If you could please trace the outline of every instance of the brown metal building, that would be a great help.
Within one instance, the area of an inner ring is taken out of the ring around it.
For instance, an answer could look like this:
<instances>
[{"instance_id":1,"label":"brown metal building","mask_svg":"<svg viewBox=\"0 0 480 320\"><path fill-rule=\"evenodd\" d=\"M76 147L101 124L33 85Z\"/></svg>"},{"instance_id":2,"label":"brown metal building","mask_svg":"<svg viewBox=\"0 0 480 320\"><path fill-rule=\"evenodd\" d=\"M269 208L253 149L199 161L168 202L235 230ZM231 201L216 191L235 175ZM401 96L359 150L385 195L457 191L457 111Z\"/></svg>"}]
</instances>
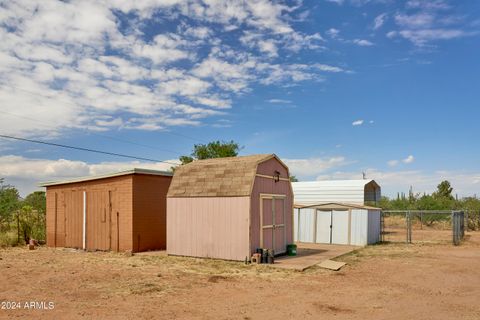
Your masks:
<instances>
[{"instance_id":1,"label":"brown metal building","mask_svg":"<svg viewBox=\"0 0 480 320\"><path fill-rule=\"evenodd\" d=\"M172 174L168 172L142 169L134 169L106 175L94 176L62 181L41 183L47 190L47 245L53 247L63 247L82 248L88 250L104 250L125 251L129 250L133 252L166 249L166 195L172 179Z\"/></svg>"},{"instance_id":2,"label":"brown metal building","mask_svg":"<svg viewBox=\"0 0 480 320\"><path fill-rule=\"evenodd\" d=\"M293 243L293 195L287 166L275 155L269 154L195 161L176 169L167 197L167 254L174 255L217 258L229 260L243 260L260 248L274 249L276 254L285 253L287 244Z\"/></svg>"}]
</instances>

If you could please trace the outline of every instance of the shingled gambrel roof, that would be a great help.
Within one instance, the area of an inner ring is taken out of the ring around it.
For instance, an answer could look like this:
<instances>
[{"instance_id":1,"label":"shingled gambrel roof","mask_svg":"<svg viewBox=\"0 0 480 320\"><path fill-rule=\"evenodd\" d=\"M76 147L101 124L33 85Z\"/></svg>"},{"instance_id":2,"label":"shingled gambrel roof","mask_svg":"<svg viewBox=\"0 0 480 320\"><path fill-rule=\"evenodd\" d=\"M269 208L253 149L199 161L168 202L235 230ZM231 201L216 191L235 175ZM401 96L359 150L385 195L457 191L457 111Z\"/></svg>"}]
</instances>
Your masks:
<instances>
[{"instance_id":1,"label":"shingled gambrel roof","mask_svg":"<svg viewBox=\"0 0 480 320\"><path fill-rule=\"evenodd\" d=\"M199 160L193 162L176 168L175 173L168 192L167 197L216 197L239 196L249 196L254 182L258 164L273 158L275 158L280 161L274 154L263 154L257 155Z\"/></svg>"}]
</instances>

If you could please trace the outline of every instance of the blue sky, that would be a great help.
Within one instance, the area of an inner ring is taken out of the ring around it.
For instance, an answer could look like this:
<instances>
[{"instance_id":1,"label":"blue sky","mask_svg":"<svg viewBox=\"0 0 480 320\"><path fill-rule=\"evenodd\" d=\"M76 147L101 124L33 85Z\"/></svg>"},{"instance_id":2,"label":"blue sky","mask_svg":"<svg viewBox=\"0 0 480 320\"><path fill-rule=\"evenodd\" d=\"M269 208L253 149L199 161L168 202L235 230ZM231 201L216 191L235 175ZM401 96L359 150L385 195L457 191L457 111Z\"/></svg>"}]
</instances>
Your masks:
<instances>
[{"instance_id":1,"label":"blue sky","mask_svg":"<svg viewBox=\"0 0 480 320\"><path fill-rule=\"evenodd\" d=\"M477 1L419 0L398 1L372 0L267 1L263 0L232 1L115 1L30 1L0 2L0 133L163 160L173 160L191 151L193 144L218 140L235 140L243 146L241 154L276 153L289 165L291 172L302 180L361 178L363 172L383 185L384 194L393 195L412 186L418 192L431 192L442 179L450 179L459 195L480 194L479 144L480 94L479 85L480 5ZM101 173L134 167L170 168L166 163L131 162L126 159L0 139L0 176L19 187L23 194L33 191L38 181Z\"/></svg>"}]
</instances>

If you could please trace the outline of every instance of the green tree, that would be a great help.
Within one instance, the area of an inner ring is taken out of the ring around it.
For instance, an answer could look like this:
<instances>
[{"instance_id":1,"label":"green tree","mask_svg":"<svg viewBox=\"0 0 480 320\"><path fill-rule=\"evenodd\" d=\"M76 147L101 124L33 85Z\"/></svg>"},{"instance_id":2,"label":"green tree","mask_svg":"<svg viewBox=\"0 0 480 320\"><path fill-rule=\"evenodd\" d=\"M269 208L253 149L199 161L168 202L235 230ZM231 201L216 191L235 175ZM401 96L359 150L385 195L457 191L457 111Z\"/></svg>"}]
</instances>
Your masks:
<instances>
[{"instance_id":1,"label":"green tree","mask_svg":"<svg viewBox=\"0 0 480 320\"><path fill-rule=\"evenodd\" d=\"M296 177L296 176L291 175L290 177L290 181L293 182L298 182L299 181Z\"/></svg>"},{"instance_id":2,"label":"green tree","mask_svg":"<svg viewBox=\"0 0 480 320\"><path fill-rule=\"evenodd\" d=\"M31 207L32 207L32 209L42 213L46 213L46 196L45 192L41 191L36 191L26 196L23 202L23 205L27 205Z\"/></svg>"},{"instance_id":3,"label":"green tree","mask_svg":"<svg viewBox=\"0 0 480 320\"><path fill-rule=\"evenodd\" d=\"M3 183L0 187L0 228L6 223L10 222L13 215L15 211L19 209L20 205L20 198L18 190L14 187L9 185L3 185Z\"/></svg>"},{"instance_id":4,"label":"green tree","mask_svg":"<svg viewBox=\"0 0 480 320\"><path fill-rule=\"evenodd\" d=\"M223 141L214 141L207 144L198 144L194 145L193 152L188 156L184 156L178 157L182 165L189 163L195 160L199 160L215 158L233 157L237 156L241 148L237 142L231 141L227 142Z\"/></svg>"},{"instance_id":5,"label":"green tree","mask_svg":"<svg viewBox=\"0 0 480 320\"><path fill-rule=\"evenodd\" d=\"M447 199L454 200L454 197L452 195L453 189L449 181L445 180L446 181L442 181L437 187L437 191L433 193L433 196L437 198L443 198Z\"/></svg>"}]
</instances>

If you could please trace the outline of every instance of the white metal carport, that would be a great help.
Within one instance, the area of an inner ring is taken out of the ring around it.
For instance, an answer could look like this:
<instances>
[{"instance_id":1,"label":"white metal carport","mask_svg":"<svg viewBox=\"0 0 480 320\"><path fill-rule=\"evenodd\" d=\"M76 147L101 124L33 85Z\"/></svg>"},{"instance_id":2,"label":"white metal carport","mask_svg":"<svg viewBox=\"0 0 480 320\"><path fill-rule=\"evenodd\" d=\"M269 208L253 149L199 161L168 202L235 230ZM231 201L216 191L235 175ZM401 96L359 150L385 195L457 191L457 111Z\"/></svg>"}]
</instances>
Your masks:
<instances>
[{"instance_id":1,"label":"white metal carport","mask_svg":"<svg viewBox=\"0 0 480 320\"><path fill-rule=\"evenodd\" d=\"M332 180L328 181L318 181L296 182L292 183L292 188L294 193L295 203L304 205L308 204L331 203L346 203L362 205L377 203L381 197L381 187L373 180Z\"/></svg>"}]
</instances>

